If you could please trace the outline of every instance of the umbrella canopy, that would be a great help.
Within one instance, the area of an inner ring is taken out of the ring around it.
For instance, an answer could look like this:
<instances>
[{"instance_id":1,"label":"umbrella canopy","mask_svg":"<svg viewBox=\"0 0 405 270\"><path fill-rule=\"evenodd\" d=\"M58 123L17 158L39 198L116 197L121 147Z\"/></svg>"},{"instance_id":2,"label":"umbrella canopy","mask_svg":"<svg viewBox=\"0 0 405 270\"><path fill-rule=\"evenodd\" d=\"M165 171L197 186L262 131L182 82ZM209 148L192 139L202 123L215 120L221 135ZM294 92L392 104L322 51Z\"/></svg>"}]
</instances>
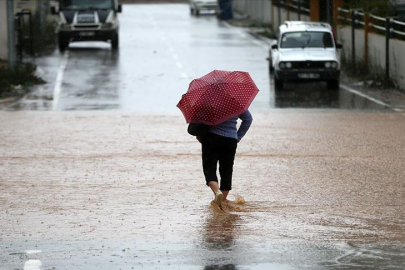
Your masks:
<instances>
[{"instance_id":1,"label":"umbrella canopy","mask_svg":"<svg viewBox=\"0 0 405 270\"><path fill-rule=\"evenodd\" d=\"M246 111L257 94L259 90L247 72L239 71L231 71L215 70L200 78L194 79L190 84L187 93L183 95L177 106L182 111L187 123L201 123L209 125L217 125L231 118L241 114Z\"/></svg>"}]
</instances>

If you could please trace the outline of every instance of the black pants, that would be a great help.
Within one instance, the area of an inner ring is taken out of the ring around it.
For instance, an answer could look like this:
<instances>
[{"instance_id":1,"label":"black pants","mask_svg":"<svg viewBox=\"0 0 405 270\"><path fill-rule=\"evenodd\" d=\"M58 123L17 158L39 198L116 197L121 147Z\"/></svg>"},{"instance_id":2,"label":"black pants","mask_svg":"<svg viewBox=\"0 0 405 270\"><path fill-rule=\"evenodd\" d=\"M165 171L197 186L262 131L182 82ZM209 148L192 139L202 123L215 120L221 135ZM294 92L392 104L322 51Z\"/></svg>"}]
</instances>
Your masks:
<instances>
[{"instance_id":1,"label":"black pants","mask_svg":"<svg viewBox=\"0 0 405 270\"><path fill-rule=\"evenodd\" d=\"M207 186L210 181L214 181L218 182L217 173L216 175L217 167L218 162L219 164L219 173L221 178L220 189L226 191L231 190L232 186L232 177L234 161L236 151L237 147L237 140L232 138L223 137L212 133L209 133L201 138L202 148L202 160L203 170L205 177Z\"/></svg>"}]
</instances>

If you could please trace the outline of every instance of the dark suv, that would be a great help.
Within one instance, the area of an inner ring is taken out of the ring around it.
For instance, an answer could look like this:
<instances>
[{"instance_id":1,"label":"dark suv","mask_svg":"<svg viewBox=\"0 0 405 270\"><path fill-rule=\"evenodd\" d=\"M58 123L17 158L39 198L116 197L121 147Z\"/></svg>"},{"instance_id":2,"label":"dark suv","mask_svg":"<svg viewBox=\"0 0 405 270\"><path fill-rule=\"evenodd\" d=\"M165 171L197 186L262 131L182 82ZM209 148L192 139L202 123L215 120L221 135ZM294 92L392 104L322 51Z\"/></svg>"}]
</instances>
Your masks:
<instances>
[{"instance_id":1,"label":"dark suv","mask_svg":"<svg viewBox=\"0 0 405 270\"><path fill-rule=\"evenodd\" d=\"M60 51L64 51L68 46L70 41L102 41L111 42L112 49L117 50L119 45L119 26L117 13L122 12L122 7L118 4L118 0L59 0L59 8L58 12L53 6L51 9L51 13L55 15L59 15L59 22L57 31L59 47Z\"/></svg>"}]
</instances>

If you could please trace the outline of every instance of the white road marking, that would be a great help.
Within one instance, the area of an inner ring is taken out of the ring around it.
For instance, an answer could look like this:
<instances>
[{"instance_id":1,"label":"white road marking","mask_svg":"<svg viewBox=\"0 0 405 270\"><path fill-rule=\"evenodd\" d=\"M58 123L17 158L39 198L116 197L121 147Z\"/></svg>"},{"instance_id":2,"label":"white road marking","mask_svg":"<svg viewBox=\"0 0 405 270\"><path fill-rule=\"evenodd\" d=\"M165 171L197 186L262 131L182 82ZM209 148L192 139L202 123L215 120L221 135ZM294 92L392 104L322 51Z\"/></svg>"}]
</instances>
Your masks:
<instances>
[{"instance_id":1,"label":"white road marking","mask_svg":"<svg viewBox=\"0 0 405 270\"><path fill-rule=\"evenodd\" d=\"M174 60L177 60L179 58L177 54L173 54L172 56Z\"/></svg>"},{"instance_id":2,"label":"white road marking","mask_svg":"<svg viewBox=\"0 0 405 270\"><path fill-rule=\"evenodd\" d=\"M251 42L254 43L254 44L259 46L266 50L268 50L268 46L263 44L264 43L257 41L259 40L252 39Z\"/></svg>"},{"instance_id":3,"label":"white road marking","mask_svg":"<svg viewBox=\"0 0 405 270\"><path fill-rule=\"evenodd\" d=\"M25 250L26 254L38 254L42 252L42 250Z\"/></svg>"},{"instance_id":4,"label":"white road marking","mask_svg":"<svg viewBox=\"0 0 405 270\"><path fill-rule=\"evenodd\" d=\"M182 72L181 75L182 78L188 78L188 75L187 74Z\"/></svg>"},{"instance_id":5,"label":"white road marking","mask_svg":"<svg viewBox=\"0 0 405 270\"><path fill-rule=\"evenodd\" d=\"M360 92L349 87L344 85L341 85L341 88L345 89L345 90L362 97L371 101L382 106L384 106L393 109L392 106L377 99Z\"/></svg>"},{"instance_id":6,"label":"white road marking","mask_svg":"<svg viewBox=\"0 0 405 270\"><path fill-rule=\"evenodd\" d=\"M267 51L268 51L269 47L269 45L265 43L255 39L248 38L248 40L262 48ZM238 31L240 36L243 38L247 38L246 33L242 30L240 30L234 27L228 23L227 22L223 22L226 27L230 28L237 29L236 31Z\"/></svg>"},{"instance_id":7,"label":"white road marking","mask_svg":"<svg viewBox=\"0 0 405 270\"><path fill-rule=\"evenodd\" d=\"M184 67L183 66L180 62L176 62L176 66L180 69Z\"/></svg>"},{"instance_id":8,"label":"white road marking","mask_svg":"<svg viewBox=\"0 0 405 270\"><path fill-rule=\"evenodd\" d=\"M60 64L59 70L58 72L56 81L53 96L53 102L52 107L54 111L55 109L56 111L59 100L60 97L64 73L68 62L69 52L67 51L65 51L62 60Z\"/></svg>"}]
</instances>

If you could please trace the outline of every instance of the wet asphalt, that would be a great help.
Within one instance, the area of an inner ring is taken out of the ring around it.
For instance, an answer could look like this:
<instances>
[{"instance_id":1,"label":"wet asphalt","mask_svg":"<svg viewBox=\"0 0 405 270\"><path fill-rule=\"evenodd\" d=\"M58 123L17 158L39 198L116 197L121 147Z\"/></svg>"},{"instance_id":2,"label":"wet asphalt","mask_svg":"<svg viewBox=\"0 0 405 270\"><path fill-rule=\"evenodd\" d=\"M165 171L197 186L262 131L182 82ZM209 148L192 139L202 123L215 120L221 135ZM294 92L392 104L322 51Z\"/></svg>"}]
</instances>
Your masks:
<instances>
[{"instance_id":1,"label":"wet asphalt","mask_svg":"<svg viewBox=\"0 0 405 270\"><path fill-rule=\"evenodd\" d=\"M113 52L107 43L73 43L65 55L55 51L53 55L36 60L47 83L36 88L24 98L7 106L0 113L1 127L0 177L1 201L0 269L181 269L228 270L241 269L404 269L405 253L403 161L405 125L401 99L379 93L351 81L336 91L326 91L324 83L287 84L285 92L275 93L267 65L268 41L252 37L248 31L218 21L213 14L190 16L187 4L148 5L125 5L121 16L121 43L119 52ZM235 166L234 189L223 211L211 203L211 194L203 182L198 143L186 133L184 120L175 106L193 78L202 76L213 69L244 70L249 72L261 91L251 106L254 118L254 125L238 148Z\"/></svg>"},{"instance_id":2,"label":"wet asphalt","mask_svg":"<svg viewBox=\"0 0 405 270\"><path fill-rule=\"evenodd\" d=\"M379 91L358 82L345 80L341 88L336 91L327 90L324 82L286 84L285 91L274 91L273 78L269 74L267 60L270 40L251 35L249 28L233 27L228 23L219 21L213 13L203 13L199 16L191 16L188 4L151 4L149 5L124 5L124 11L120 16L120 49L116 52L111 50L109 43L99 42L79 42L71 43L69 50L62 55L57 49L52 55L33 60L38 66L38 73L48 83L34 88L32 92L22 99L2 108L6 110L118 110L147 113L175 113L179 95L186 91L191 80L202 76L215 69L234 70L241 70L249 72L261 91L253 103L255 110L267 110L277 108L314 108L364 110L382 110L396 108L403 110L405 106L405 95L386 90L384 95Z\"/></svg>"}]
</instances>

